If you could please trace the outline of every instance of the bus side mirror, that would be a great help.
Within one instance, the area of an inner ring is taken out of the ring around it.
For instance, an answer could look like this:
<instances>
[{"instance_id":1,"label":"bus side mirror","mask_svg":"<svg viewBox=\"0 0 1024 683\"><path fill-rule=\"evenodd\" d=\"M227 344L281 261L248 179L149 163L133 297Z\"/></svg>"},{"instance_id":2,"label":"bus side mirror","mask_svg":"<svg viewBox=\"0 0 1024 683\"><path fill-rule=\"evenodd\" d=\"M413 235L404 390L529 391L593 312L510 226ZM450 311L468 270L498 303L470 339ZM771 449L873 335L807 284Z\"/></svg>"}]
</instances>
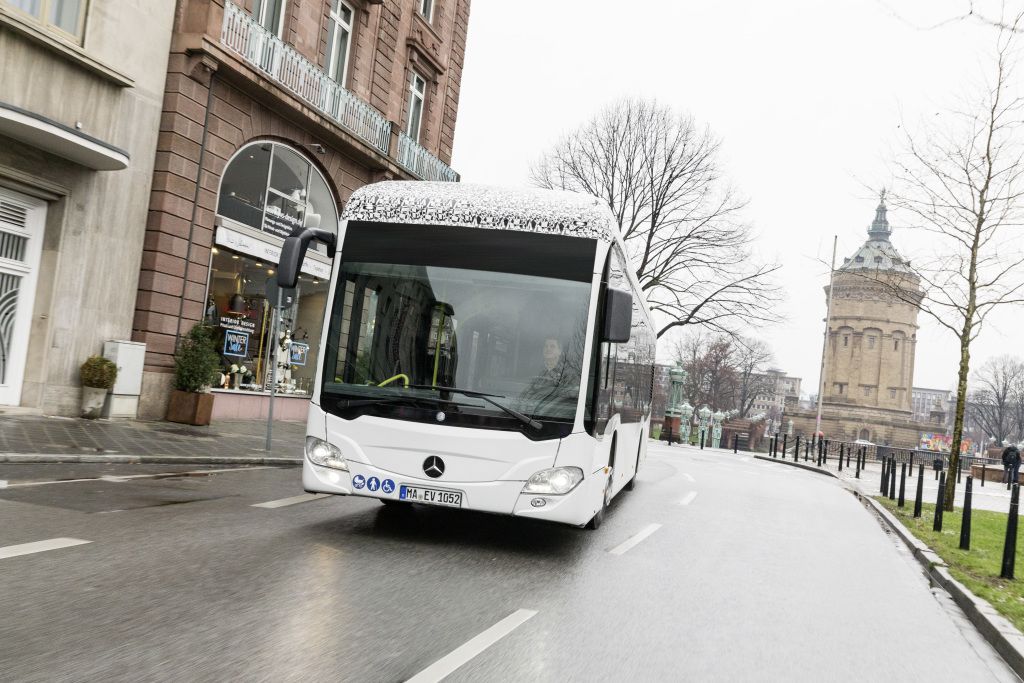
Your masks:
<instances>
[{"instance_id":1,"label":"bus side mirror","mask_svg":"<svg viewBox=\"0 0 1024 683\"><path fill-rule=\"evenodd\" d=\"M280 287L288 289L295 288L301 266L311 241L315 239L327 245L328 256L333 258L336 252L336 235L329 231L312 228L296 228L284 242L277 270L277 282Z\"/></svg>"},{"instance_id":2,"label":"bus side mirror","mask_svg":"<svg viewBox=\"0 0 1024 683\"><path fill-rule=\"evenodd\" d=\"M631 333L632 305L632 296L630 292L611 288L607 288L604 305L604 325L600 341L614 343L624 343L629 341Z\"/></svg>"}]
</instances>

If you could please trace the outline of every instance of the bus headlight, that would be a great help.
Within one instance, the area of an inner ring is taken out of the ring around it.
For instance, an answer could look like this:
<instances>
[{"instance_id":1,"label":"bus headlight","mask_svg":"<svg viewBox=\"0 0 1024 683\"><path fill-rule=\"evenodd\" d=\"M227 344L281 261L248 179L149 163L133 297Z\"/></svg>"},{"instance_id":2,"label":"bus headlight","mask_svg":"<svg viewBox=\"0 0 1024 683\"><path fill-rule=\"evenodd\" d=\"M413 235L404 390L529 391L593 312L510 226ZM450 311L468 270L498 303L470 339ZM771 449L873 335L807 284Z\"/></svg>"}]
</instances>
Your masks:
<instances>
[{"instance_id":1,"label":"bus headlight","mask_svg":"<svg viewBox=\"0 0 1024 683\"><path fill-rule=\"evenodd\" d=\"M561 495L569 492L583 480L583 471L577 467L557 467L538 471L532 475L523 488L524 493L546 494Z\"/></svg>"},{"instance_id":2,"label":"bus headlight","mask_svg":"<svg viewBox=\"0 0 1024 683\"><path fill-rule=\"evenodd\" d=\"M305 453L307 457L312 463L323 466L341 470L348 470L348 466L340 450L328 442L313 436L307 436L305 443Z\"/></svg>"}]
</instances>

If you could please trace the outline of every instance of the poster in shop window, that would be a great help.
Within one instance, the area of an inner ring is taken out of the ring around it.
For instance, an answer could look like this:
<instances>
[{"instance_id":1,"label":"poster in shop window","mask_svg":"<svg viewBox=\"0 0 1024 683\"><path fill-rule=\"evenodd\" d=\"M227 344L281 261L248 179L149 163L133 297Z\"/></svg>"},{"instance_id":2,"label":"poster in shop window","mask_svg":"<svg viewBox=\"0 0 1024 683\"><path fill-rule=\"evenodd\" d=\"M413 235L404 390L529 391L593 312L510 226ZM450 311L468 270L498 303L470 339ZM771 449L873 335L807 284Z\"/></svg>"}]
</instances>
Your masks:
<instances>
[{"instance_id":1,"label":"poster in shop window","mask_svg":"<svg viewBox=\"0 0 1024 683\"><path fill-rule=\"evenodd\" d=\"M292 365L301 366L305 366L307 361L309 346L308 344L297 342L292 342L290 353L290 361Z\"/></svg>"},{"instance_id":2,"label":"poster in shop window","mask_svg":"<svg viewBox=\"0 0 1024 683\"><path fill-rule=\"evenodd\" d=\"M249 334L245 332L232 330L225 330L223 355L227 356L246 357L248 353Z\"/></svg>"}]
</instances>

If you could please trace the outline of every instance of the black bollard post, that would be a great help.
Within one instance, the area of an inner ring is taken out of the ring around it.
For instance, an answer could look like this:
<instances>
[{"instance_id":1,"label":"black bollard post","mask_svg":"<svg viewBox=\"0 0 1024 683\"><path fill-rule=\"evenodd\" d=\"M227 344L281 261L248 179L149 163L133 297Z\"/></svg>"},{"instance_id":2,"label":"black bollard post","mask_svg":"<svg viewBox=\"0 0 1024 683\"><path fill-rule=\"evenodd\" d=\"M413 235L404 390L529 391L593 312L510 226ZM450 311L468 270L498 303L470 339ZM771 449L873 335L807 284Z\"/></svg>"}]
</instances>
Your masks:
<instances>
[{"instance_id":1,"label":"black bollard post","mask_svg":"<svg viewBox=\"0 0 1024 683\"><path fill-rule=\"evenodd\" d=\"M855 478L859 479L861 471L861 465L860 454L858 451L855 461Z\"/></svg>"},{"instance_id":2,"label":"black bollard post","mask_svg":"<svg viewBox=\"0 0 1024 683\"><path fill-rule=\"evenodd\" d=\"M922 512L923 494L923 480L924 466L923 464L919 464L918 478L914 510L914 517L917 518L921 517Z\"/></svg>"},{"instance_id":3,"label":"black bollard post","mask_svg":"<svg viewBox=\"0 0 1024 683\"><path fill-rule=\"evenodd\" d=\"M881 464L882 466L881 474L880 493L884 495L888 491L887 480L887 461L883 460Z\"/></svg>"},{"instance_id":4,"label":"black bollard post","mask_svg":"<svg viewBox=\"0 0 1024 683\"><path fill-rule=\"evenodd\" d=\"M809 462L809 456L811 445L811 439L807 439L805 443L804 462Z\"/></svg>"},{"instance_id":5,"label":"black bollard post","mask_svg":"<svg viewBox=\"0 0 1024 683\"><path fill-rule=\"evenodd\" d=\"M907 470L907 463L901 463L901 474L898 499L898 507L902 508L905 504L905 485Z\"/></svg>"},{"instance_id":6,"label":"black bollard post","mask_svg":"<svg viewBox=\"0 0 1024 683\"><path fill-rule=\"evenodd\" d=\"M894 500L896 497L896 485L895 470L896 460L894 455L891 460L890 471L890 487L888 496L890 500Z\"/></svg>"},{"instance_id":7,"label":"black bollard post","mask_svg":"<svg viewBox=\"0 0 1024 683\"><path fill-rule=\"evenodd\" d=\"M705 436L706 432L702 430L700 436L700 449L703 450L704 448L705 440Z\"/></svg>"},{"instance_id":8,"label":"black bollard post","mask_svg":"<svg viewBox=\"0 0 1024 683\"><path fill-rule=\"evenodd\" d=\"M911 478L913 477L913 460L914 454L912 450L909 455L908 473L908 477Z\"/></svg>"},{"instance_id":9,"label":"black bollard post","mask_svg":"<svg viewBox=\"0 0 1024 683\"><path fill-rule=\"evenodd\" d=\"M961 483L961 477L963 461L962 458L958 459L957 480L957 484Z\"/></svg>"},{"instance_id":10,"label":"black bollard post","mask_svg":"<svg viewBox=\"0 0 1024 683\"><path fill-rule=\"evenodd\" d=\"M987 463L983 461L982 466L982 475L981 486L984 487L987 474Z\"/></svg>"},{"instance_id":11,"label":"black bollard post","mask_svg":"<svg viewBox=\"0 0 1024 683\"><path fill-rule=\"evenodd\" d=\"M788 434L784 433L783 436L782 454L782 458L785 459L786 455L788 438Z\"/></svg>"},{"instance_id":12,"label":"black bollard post","mask_svg":"<svg viewBox=\"0 0 1024 683\"><path fill-rule=\"evenodd\" d=\"M734 434L733 442L733 446L734 454L738 453L738 434Z\"/></svg>"},{"instance_id":13,"label":"black bollard post","mask_svg":"<svg viewBox=\"0 0 1024 683\"><path fill-rule=\"evenodd\" d=\"M828 458L829 441L825 439L824 443L822 456L822 464L827 466Z\"/></svg>"},{"instance_id":14,"label":"black bollard post","mask_svg":"<svg viewBox=\"0 0 1024 683\"><path fill-rule=\"evenodd\" d=\"M933 525L933 530L940 533L942 529L943 505L943 498L946 474L945 471L941 471L939 479L940 483L938 488Z\"/></svg>"},{"instance_id":15,"label":"black bollard post","mask_svg":"<svg viewBox=\"0 0 1024 683\"><path fill-rule=\"evenodd\" d=\"M959 548L963 550L970 550L971 520L971 506L973 477L968 474L964 495L964 499L962 513L962 519Z\"/></svg>"},{"instance_id":16,"label":"black bollard post","mask_svg":"<svg viewBox=\"0 0 1024 683\"><path fill-rule=\"evenodd\" d=\"M839 459L838 472L842 472L843 468L844 452L844 448L845 444L841 442L840 444Z\"/></svg>"},{"instance_id":17,"label":"black bollard post","mask_svg":"<svg viewBox=\"0 0 1024 683\"><path fill-rule=\"evenodd\" d=\"M799 461L801 440L801 435L797 435L794 446L794 462Z\"/></svg>"},{"instance_id":18,"label":"black bollard post","mask_svg":"<svg viewBox=\"0 0 1024 683\"><path fill-rule=\"evenodd\" d=\"M1016 549L1019 501L1019 485L1015 483L1012 487L1011 499L1002 559L1001 577L1007 579L1014 579L1014 570Z\"/></svg>"},{"instance_id":19,"label":"black bollard post","mask_svg":"<svg viewBox=\"0 0 1024 683\"><path fill-rule=\"evenodd\" d=\"M820 467L822 464L822 455L823 441L819 438L817 441L817 446L816 457L817 455L816 465Z\"/></svg>"},{"instance_id":20,"label":"black bollard post","mask_svg":"<svg viewBox=\"0 0 1024 683\"><path fill-rule=\"evenodd\" d=\"M846 467L849 468L850 464L850 457L852 453L853 449L851 445L851 448L846 450Z\"/></svg>"}]
</instances>

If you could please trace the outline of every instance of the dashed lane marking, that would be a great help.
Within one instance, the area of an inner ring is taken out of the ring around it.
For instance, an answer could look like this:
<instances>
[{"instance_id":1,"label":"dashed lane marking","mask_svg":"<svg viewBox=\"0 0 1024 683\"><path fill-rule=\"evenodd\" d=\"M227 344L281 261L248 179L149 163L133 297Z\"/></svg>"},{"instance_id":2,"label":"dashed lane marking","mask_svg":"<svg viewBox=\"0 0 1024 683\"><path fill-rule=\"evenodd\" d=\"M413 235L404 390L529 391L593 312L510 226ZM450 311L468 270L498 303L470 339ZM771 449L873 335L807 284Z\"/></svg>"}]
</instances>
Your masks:
<instances>
[{"instance_id":1,"label":"dashed lane marking","mask_svg":"<svg viewBox=\"0 0 1024 683\"><path fill-rule=\"evenodd\" d=\"M34 487L55 484L62 484L101 481L118 483L136 479L151 479L204 476L213 474L270 469L275 469L271 466L254 466L252 467L240 467L220 469L198 470L182 472L171 472L148 474L120 475L102 475L97 477L57 480L34 481L14 483L8 483L0 488Z\"/></svg>"},{"instance_id":2,"label":"dashed lane marking","mask_svg":"<svg viewBox=\"0 0 1024 683\"><path fill-rule=\"evenodd\" d=\"M634 535L619 545L609 550L609 554L619 555L623 554L641 542L660 528L662 524L650 524Z\"/></svg>"},{"instance_id":3,"label":"dashed lane marking","mask_svg":"<svg viewBox=\"0 0 1024 683\"><path fill-rule=\"evenodd\" d=\"M27 543L2 547L0 547L0 559L6 559L14 557L79 545L91 543L91 541L72 538L54 538L41 541Z\"/></svg>"},{"instance_id":4,"label":"dashed lane marking","mask_svg":"<svg viewBox=\"0 0 1024 683\"><path fill-rule=\"evenodd\" d=\"M432 664L421 672L409 679L407 683L434 683L442 680L537 614L535 610L519 609Z\"/></svg>"},{"instance_id":5,"label":"dashed lane marking","mask_svg":"<svg viewBox=\"0 0 1024 683\"><path fill-rule=\"evenodd\" d=\"M682 472L684 473L679 473L690 482L695 484L695 478L694 480L693 476L688 473Z\"/></svg>"},{"instance_id":6,"label":"dashed lane marking","mask_svg":"<svg viewBox=\"0 0 1024 683\"><path fill-rule=\"evenodd\" d=\"M690 491L682 500L679 501L679 505L685 506L690 504L698 496L698 492L694 491Z\"/></svg>"},{"instance_id":7,"label":"dashed lane marking","mask_svg":"<svg viewBox=\"0 0 1024 683\"><path fill-rule=\"evenodd\" d=\"M309 493L286 498L252 505L252 507L265 508L271 508L269 509L284 507L311 501L321 498L328 497L329 494L315 494Z\"/></svg>"}]
</instances>

